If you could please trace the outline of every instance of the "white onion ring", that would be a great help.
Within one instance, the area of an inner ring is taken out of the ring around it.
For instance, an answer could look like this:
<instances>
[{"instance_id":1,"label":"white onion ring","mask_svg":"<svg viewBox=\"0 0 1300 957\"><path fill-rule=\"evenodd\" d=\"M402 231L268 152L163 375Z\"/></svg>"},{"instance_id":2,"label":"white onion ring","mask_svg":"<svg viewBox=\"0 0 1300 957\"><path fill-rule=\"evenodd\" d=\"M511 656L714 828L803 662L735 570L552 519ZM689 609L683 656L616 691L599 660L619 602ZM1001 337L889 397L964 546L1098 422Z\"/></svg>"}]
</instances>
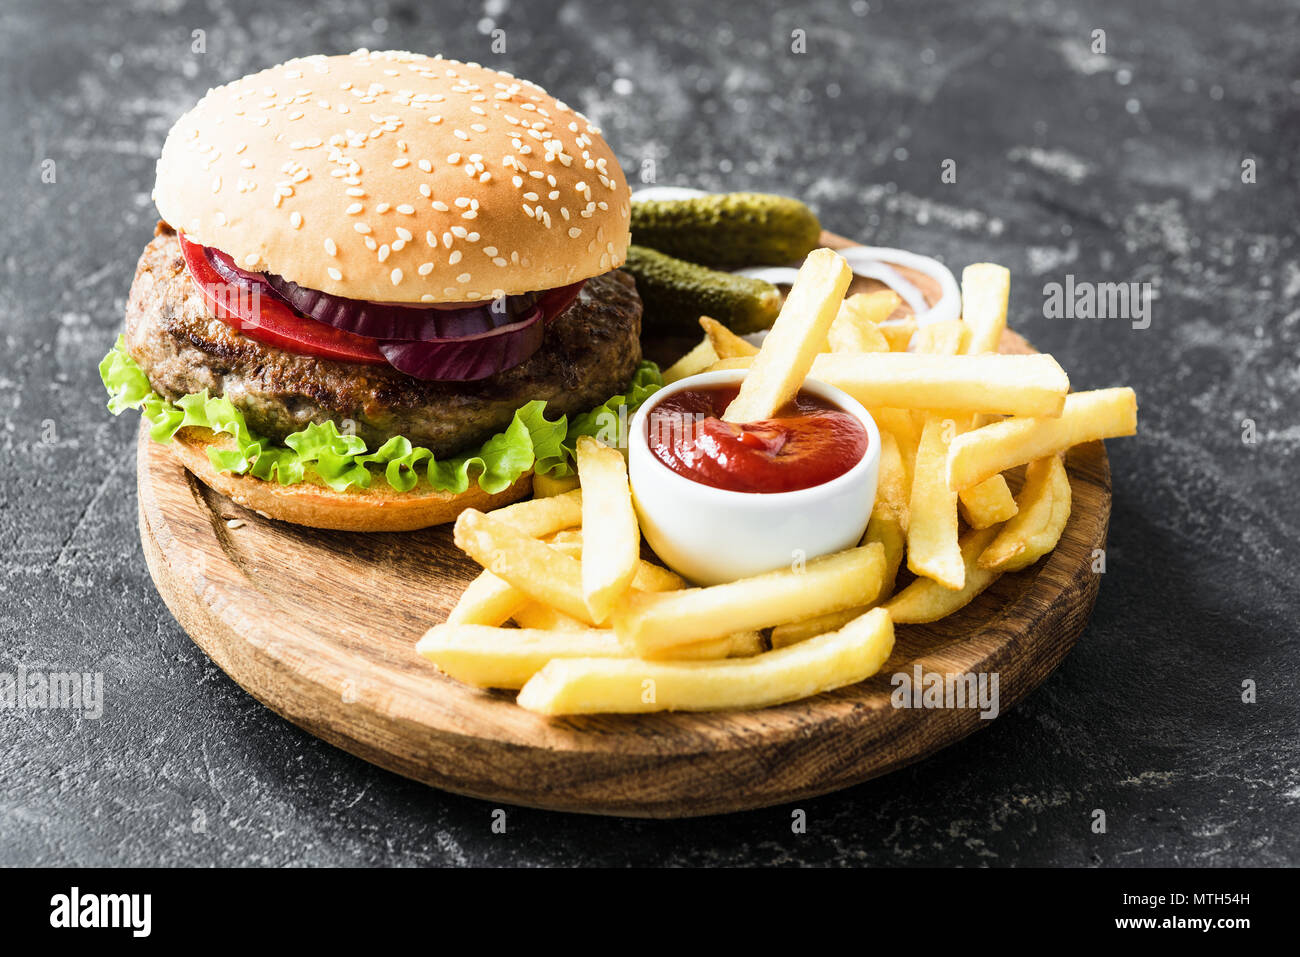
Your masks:
<instances>
[{"instance_id":1,"label":"white onion ring","mask_svg":"<svg viewBox=\"0 0 1300 957\"><path fill-rule=\"evenodd\" d=\"M917 312L916 317L918 324L923 325L941 321L959 319L961 315L961 299L960 288L953 274L945 265L930 257L897 248L862 246L837 250L857 273L860 267L873 263L895 264L913 269L939 282L941 292L939 300L931 307ZM892 288L906 298L902 291L890 283Z\"/></svg>"}]
</instances>

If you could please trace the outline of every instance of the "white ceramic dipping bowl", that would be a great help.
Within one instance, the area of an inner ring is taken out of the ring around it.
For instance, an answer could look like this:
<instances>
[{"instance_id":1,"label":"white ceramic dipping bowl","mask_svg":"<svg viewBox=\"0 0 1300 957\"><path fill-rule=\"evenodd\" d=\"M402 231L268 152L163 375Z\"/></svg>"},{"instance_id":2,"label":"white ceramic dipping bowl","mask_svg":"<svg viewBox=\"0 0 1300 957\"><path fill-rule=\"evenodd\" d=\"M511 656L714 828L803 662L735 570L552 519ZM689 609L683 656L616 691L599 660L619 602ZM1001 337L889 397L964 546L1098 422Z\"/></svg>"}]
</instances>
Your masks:
<instances>
[{"instance_id":1,"label":"white ceramic dipping bowl","mask_svg":"<svg viewBox=\"0 0 1300 957\"><path fill-rule=\"evenodd\" d=\"M655 457L648 444L647 420L660 401L685 389L740 384L748 370L727 370L697 374L680 380L653 394L638 410L629 429L629 469L631 489L642 532L655 553L670 567L696 584L717 584L782 568L857 545L865 530L873 507L878 479L880 436L874 420L860 403L836 387L808 378L803 389L859 419L867 432L867 452L849 471L821 485L789 492L761 493L730 491L697 482L677 473Z\"/></svg>"}]
</instances>

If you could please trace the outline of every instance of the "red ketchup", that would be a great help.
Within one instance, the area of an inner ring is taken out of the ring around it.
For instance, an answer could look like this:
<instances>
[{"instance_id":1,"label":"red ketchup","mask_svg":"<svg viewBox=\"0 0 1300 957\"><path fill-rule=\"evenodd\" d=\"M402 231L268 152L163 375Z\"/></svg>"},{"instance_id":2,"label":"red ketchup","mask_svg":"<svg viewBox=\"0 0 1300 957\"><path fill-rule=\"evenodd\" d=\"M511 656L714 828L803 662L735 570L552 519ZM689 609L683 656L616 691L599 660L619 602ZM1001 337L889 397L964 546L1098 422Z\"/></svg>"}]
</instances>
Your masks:
<instances>
[{"instance_id":1,"label":"red ketchup","mask_svg":"<svg viewBox=\"0 0 1300 957\"><path fill-rule=\"evenodd\" d=\"M702 484L737 492L770 493L793 491L823 484L849 471L867 453L868 435L859 419L835 405L804 390L770 419L735 425L720 419L738 392L738 385L684 389L660 401L647 416L647 442L656 458L677 473Z\"/></svg>"}]
</instances>

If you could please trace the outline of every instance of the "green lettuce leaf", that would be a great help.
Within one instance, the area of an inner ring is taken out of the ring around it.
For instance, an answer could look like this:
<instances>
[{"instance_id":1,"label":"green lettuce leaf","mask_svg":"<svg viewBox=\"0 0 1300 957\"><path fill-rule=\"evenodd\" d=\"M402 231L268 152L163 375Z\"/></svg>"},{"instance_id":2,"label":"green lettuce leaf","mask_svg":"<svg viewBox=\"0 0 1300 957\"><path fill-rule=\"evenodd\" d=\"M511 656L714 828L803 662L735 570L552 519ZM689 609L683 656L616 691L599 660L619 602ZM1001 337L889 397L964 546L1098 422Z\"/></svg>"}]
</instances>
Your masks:
<instances>
[{"instance_id":1,"label":"green lettuce leaf","mask_svg":"<svg viewBox=\"0 0 1300 957\"><path fill-rule=\"evenodd\" d=\"M253 433L241 413L227 398L210 396L206 390L170 401L153 392L147 377L127 352L121 335L98 367L109 396L108 408L115 416L128 409L139 409L150 424L150 436L159 443L170 443L182 427L203 427L230 437L232 448L208 450L209 459L217 470L290 485L314 479L339 492L351 487L368 488L378 475L399 493L413 490L423 477L435 489L456 494L464 492L472 480L491 495L506 489L529 470L562 478L573 473L574 446L580 435L589 435L624 448L628 422L642 402L663 384L658 367L649 361L639 364L627 392L570 421L546 419L544 401L534 400L517 410L508 428L486 440L480 448L439 462L428 448L414 446L406 437L394 436L372 453L360 437L339 432L335 422L313 423L276 444Z\"/></svg>"}]
</instances>

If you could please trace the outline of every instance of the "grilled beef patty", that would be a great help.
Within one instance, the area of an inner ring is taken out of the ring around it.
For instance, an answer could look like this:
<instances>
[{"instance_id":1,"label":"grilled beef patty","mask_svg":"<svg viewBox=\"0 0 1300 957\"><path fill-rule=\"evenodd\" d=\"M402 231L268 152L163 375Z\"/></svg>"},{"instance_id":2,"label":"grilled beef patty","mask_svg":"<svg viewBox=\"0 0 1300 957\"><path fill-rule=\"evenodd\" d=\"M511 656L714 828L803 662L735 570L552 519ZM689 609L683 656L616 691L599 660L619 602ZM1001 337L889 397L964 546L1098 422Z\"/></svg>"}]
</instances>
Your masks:
<instances>
[{"instance_id":1,"label":"grilled beef patty","mask_svg":"<svg viewBox=\"0 0 1300 957\"><path fill-rule=\"evenodd\" d=\"M313 422L352 420L358 435L373 449L398 434L442 457L466 451L508 426L516 409L532 399L546 400L548 417L584 412L625 389L641 357L639 337L642 306L631 277L618 270L588 280L572 306L548 325L542 348L524 363L495 376L472 382L426 382L385 366L356 364L300 355L257 342L210 315L185 266L175 233L163 224L141 255L125 312L127 348L159 394L171 399L206 388L211 394L228 396L257 434L279 440Z\"/></svg>"}]
</instances>

